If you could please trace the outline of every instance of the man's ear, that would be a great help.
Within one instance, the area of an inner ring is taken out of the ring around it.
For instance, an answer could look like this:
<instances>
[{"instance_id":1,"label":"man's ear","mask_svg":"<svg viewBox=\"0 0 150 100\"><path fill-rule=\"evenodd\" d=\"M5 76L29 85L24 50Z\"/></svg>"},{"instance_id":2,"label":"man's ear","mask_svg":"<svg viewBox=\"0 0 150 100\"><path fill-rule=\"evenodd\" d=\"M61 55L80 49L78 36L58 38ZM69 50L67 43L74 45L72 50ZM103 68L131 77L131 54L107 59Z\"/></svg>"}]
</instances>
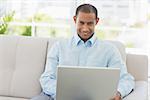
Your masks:
<instances>
[{"instance_id":1,"label":"man's ear","mask_svg":"<svg viewBox=\"0 0 150 100\"><path fill-rule=\"evenodd\" d=\"M76 23L76 21L77 17L75 15L73 18L75 23Z\"/></svg>"},{"instance_id":2,"label":"man's ear","mask_svg":"<svg viewBox=\"0 0 150 100\"><path fill-rule=\"evenodd\" d=\"M96 18L96 25L99 21L99 18Z\"/></svg>"}]
</instances>

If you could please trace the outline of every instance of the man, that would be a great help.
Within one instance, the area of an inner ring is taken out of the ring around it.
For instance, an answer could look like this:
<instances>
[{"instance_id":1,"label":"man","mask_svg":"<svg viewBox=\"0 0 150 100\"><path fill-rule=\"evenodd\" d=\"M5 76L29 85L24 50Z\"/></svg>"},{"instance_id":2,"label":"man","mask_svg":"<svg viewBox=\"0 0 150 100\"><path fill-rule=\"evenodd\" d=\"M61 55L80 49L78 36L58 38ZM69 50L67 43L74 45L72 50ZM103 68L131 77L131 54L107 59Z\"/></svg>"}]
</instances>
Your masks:
<instances>
[{"instance_id":1,"label":"man","mask_svg":"<svg viewBox=\"0 0 150 100\"><path fill-rule=\"evenodd\" d=\"M125 96L129 94L134 88L135 82L134 84L134 79L127 71L125 64L122 59L120 54L116 47L111 44L108 43L97 39L94 32L96 24L99 22L98 14L97 10L93 5L87 4L82 4L76 9L76 13L74 17L73 18L76 25L77 34L74 34L72 38L68 40L66 40L60 41L53 45L51 49L48 54L46 68L40 79L40 81L43 91L40 95L32 99L35 100L51 100L55 99L56 95L56 70L58 65L62 65L81 66L92 66L97 67L101 66L110 67L120 67L121 71L120 76L120 80L118 86L118 91L115 96L114 94L113 100L120 100Z\"/></svg>"}]
</instances>

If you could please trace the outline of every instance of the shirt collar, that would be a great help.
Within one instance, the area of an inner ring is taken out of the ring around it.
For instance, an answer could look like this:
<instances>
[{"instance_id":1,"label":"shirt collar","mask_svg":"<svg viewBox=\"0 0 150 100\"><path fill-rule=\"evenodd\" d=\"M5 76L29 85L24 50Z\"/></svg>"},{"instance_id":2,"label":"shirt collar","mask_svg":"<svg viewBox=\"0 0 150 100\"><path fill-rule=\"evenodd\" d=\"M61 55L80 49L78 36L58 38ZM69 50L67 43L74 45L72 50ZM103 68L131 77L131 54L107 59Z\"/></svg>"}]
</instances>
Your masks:
<instances>
[{"instance_id":1,"label":"shirt collar","mask_svg":"<svg viewBox=\"0 0 150 100\"><path fill-rule=\"evenodd\" d=\"M82 42L84 41L82 40L81 39L78 35L79 34L74 34L73 38L74 38L75 45L77 46ZM94 33L92 34L94 34L90 39L85 42L85 44L90 45L88 46L92 46L94 43L96 39L96 37Z\"/></svg>"}]
</instances>

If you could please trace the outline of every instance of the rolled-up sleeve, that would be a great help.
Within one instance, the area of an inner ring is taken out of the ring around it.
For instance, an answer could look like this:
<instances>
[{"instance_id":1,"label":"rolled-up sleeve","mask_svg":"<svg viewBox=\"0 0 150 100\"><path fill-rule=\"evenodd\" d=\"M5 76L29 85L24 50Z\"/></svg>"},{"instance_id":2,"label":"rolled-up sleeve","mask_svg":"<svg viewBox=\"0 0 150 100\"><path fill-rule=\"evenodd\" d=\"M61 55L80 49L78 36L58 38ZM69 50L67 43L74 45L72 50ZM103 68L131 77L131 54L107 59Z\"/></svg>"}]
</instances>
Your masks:
<instances>
[{"instance_id":1,"label":"rolled-up sleeve","mask_svg":"<svg viewBox=\"0 0 150 100\"><path fill-rule=\"evenodd\" d=\"M55 97L56 95L56 76L57 66L59 61L58 57L59 53L58 48L58 43L57 43L53 45L48 53L47 58L45 70L43 74L41 75L40 79L40 83L42 87L44 93L45 93L51 96L51 97Z\"/></svg>"},{"instance_id":2,"label":"rolled-up sleeve","mask_svg":"<svg viewBox=\"0 0 150 100\"><path fill-rule=\"evenodd\" d=\"M120 53L117 48L113 47L112 48L109 52L109 60L108 67L116 67L120 68L120 77L118 85L118 89L117 89L121 94L122 97L124 97L130 93L134 88L135 86L135 82L134 78L131 74L127 72L127 68L125 63L122 59Z\"/></svg>"}]
</instances>

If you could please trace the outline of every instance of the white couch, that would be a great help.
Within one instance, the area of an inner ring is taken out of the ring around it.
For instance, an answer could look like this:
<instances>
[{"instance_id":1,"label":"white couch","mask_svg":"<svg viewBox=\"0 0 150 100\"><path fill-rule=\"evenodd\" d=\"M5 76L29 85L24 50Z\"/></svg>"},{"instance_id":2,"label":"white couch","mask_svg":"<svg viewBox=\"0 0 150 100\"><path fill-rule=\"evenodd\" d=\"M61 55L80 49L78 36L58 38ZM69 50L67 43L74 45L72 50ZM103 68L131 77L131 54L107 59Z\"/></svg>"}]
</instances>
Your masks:
<instances>
[{"instance_id":1,"label":"white couch","mask_svg":"<svg viewBox=\"0 0 150 100\"><path fill-rule=\"evenodd\" d=\"M46 60L47 51L56 40L57 39L49 38L41 38L33 37L13 36L0 36L0 100L28 100L32 97L40 93L41 91L40 83L39 82L39 78L42 73L44 70L44 68ZM128 70L135 78L136 80L136 86L134 91L123 100L148 100L147 95L147 88L148 65L148 57L144 55L140 55L128 54L125 53L125 49L123 45L119 42L109 41L111 42L117 46L121 53L122 57L126 62Z\"/></svg>"}]
</instances>

